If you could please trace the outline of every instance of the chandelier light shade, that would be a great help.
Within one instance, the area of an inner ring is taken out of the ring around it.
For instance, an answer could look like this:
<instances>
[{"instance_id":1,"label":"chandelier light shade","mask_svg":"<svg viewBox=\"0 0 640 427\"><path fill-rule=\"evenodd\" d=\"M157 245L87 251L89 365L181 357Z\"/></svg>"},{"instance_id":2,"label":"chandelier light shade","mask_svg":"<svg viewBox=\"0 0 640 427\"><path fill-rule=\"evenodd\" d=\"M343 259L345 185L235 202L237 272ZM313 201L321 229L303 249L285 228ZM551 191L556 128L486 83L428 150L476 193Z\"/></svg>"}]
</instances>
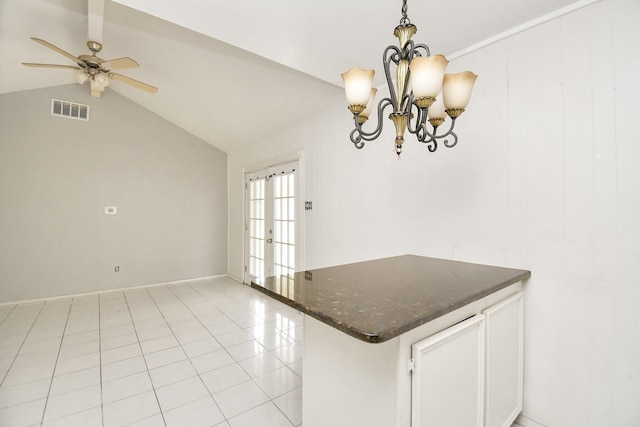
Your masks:
<instances>
[{"instance_id":1,"label":"chandelier light shade","mask_svg":"<svg viewBox=\"0 0 640 427\"><path fill-rule=\"evenodd\" d=\"M375 70L352 69L341 75L345 84L345 90L350 110L355 114L360 113L364 110L370 98Z\"/></svg>"},{"instance_id":2,"label":"chandelier light shade","mask_svg":"<svg viewBox=\"0 0 640 427\"><path fill-rule=\"evenodd\" d=\"M476 75L469 71L461 73L444 75L442 86L445 109L460 110L464 110L469 102L473 86L477 77Z\"/></svg>"},{"instance_id":3,"label":"chandelier light shade","mask_svg":"<svg viewBox=\"0 0 640 427\"><path fill-rule=\"evenodd\" d=\"M363 123L367 121L370 114L373 108L376 92L377 94L377 89L373 87L370 91L369 99L368 100L365 109L359 114L359 118L361 121Z\"/></svg>"},{"instance_id":4,"label":"chandelier light shade","mask_svg":"<svg viewBox=\"0 0 640 427\"><path fill-rule=\"evenodd\" d=\"M415 135L419 141L426 144L429 152L435 152L438 147L438 140L442 140L445 146L454 147L459 139L454 131L455 121L466 110L477 75L469 71L456 74L444 74L449 61L442 55L431 56L429 48L423 44L415 44L411 38L417 31L417 27L411 23L407 15L407 0L403 0L402 17L394 32L399 41L399 46L390 45L384 51L383 62L386 79L390 95L380 100L377 106L377 127L371 132L365 132L362 127L367 121L374 106L374 100L377 90L373 87L374 71L354 68L342 74L349 109L353 115L355 126L349 137L357 148L364 148L365 142L377 139L382 131L382 115L387 107L393 108L389 116L396 128L395 148L396 154L401 155L405 130ZM445 121L448 116L451 120L448 131L438 134L438 129ZM395 76L391 72L392 63L395 68ZM431 126L432 130L427 130L427 120Z\"/></svg>"}]
</instances>

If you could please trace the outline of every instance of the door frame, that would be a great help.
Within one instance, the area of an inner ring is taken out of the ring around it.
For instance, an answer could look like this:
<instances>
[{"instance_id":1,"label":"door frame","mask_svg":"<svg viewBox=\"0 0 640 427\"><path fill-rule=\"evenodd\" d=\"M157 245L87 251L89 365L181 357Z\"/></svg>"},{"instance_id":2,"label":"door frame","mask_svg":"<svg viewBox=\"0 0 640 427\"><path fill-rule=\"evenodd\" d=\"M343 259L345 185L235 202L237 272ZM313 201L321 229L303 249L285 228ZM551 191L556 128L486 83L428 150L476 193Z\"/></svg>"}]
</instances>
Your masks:
<instances>
[{"instance_id":1,"label":"door frame","mask_svg":"<svg viewBox=\"0 0 640 427\"><path fill-rule=\"evenodd\" d=\"M292 163L297 162L295 177L296 192L295 193L295 234L296 238L295 243L295 271L303 271L305 263L305 255L304 244L305 240L304 207L304 191L305 187L304 182L304 174L303 151L301 150L294 153L243 167L243 221L243 283L250 286L251 279L248 271L249 253L249 244L248 246L249 232L248 216L249 210L249 191L247 183L248 176L262 170L273 168Z\"/></svg>"}]
</instances>

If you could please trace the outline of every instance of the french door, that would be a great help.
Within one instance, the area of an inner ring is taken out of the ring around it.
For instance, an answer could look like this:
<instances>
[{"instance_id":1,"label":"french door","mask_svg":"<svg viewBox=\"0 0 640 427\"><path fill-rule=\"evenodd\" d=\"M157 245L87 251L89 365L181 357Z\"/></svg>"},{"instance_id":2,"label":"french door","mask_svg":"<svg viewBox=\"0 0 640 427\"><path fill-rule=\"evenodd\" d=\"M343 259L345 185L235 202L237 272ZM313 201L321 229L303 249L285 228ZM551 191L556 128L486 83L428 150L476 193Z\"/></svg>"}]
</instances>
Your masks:
<instances>
[{"instance_id":1,"label":"french door","mask_svg":"<svg viewBox=\"0 0 640 427\"><path fill-rule=\"evenodd\" d=\"M296 239L298 226L298 195L299 191L298 176L298 161L246 174L245 262L245 282L248 283L252 280L271 276L286 277L292 277L298 261Z\"/></svg>"}]
</instances>

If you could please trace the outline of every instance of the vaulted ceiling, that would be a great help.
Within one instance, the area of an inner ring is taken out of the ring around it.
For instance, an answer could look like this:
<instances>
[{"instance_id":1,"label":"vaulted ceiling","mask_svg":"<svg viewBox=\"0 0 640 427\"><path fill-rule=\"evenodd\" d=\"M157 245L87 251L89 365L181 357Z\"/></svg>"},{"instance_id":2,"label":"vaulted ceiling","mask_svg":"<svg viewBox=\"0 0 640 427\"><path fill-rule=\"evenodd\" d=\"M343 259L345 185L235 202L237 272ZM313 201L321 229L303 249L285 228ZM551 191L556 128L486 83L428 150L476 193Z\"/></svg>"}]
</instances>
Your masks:
<instances>
[{"instance_id":1,"label":"vaulted ceiling","mask_svg":"<svg viewBox=\"0 0 640 427\"><path fill-rule=\"evenodd\" d=\"M397 43L392 33L401 16L402 0L236 0L232 1L206 0L159 1L150 0L1 0L0 9L0 93L5 93L72 83L72 71L23 67L22 61L72 65L68 59L32 41L30 37L42 38L74 55L89 54L86 44L89 31L104 44L100 57L110 59L129 56L142 66L132 70L120 70L123 74L159 87L158 93L150 94L114 81L103 96L110 91L118 92L226 152L253 142L293 123L306 121L344 99L340 74L352 67L376 69L376 84L383 84L382 51L387 45ZM408 17L419 28L415 40L430 46L432 53L454 54L525 23L573 4L575 0L460 0L453 2L408 0Z\"/></svg>"}]
</instances>

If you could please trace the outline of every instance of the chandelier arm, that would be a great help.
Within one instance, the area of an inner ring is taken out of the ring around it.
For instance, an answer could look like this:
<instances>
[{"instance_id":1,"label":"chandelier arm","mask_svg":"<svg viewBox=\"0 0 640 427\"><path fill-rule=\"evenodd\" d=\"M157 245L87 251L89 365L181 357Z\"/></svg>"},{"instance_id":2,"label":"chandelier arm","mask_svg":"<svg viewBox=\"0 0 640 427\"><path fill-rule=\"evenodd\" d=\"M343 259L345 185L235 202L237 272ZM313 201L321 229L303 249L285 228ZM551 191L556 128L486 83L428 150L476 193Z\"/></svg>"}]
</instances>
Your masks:
<instances>
[{"instance_id":1,"label":"chandelier arm","mask_svg":"<svg viewBox=\"0 0 640 427\"><path fill-rule=\"evenodd\" d=\"M350 138L352 142L356 148L361 149L363 148L365 144L363 140L362 136L358 127L357 127L352 130L350 134Z\"/></svg>"},{"instance_id":2,"label":"chandelier arm","mask_svg":"<svg viewBox=\"0 0 640 427\"><path fill-rule=\"evenodd\" d=\"M400 60L402 56L402 52L398 46L393 45L389 45L385 49L383 53L383 64L394 62L397 66Z\"/></svg>"},{"instance_id":3,"label":"chandelier arm","mask_svg":"<svg viewBox=\"0 0 640 427\"><path fill-rule=\"evenodd\" d=\"M450 148L454 147L457 143L458 141L458 137L456 133L451 130L446 134L449 135L453 138L452 142L449 142L448 138L447 140L446 138L443 142L446 147ZM453 123L451 128L452 130L453 128Z\"/></svg>"},{"instance_id":4,"label":"chandelier arm","mask_svg":"<svg viewBox=\"0 0 640 427\"><path fill-rule=\"evenodd\" d=\"M456 118L452 118L451 124L447 132L441 135L436 135L437 130L438 126L434 126L433 133L428 132L425 126L425 135L429 137L429 139L420 140L420 142L427 144L435 143L437 139L443 139L443 143L446 147L451 148L455 146L458 142L458 138L457 134L453 131L455 124ZM444 139L450 136L452 137L452 141L450 143L448 139ZM428 147L430 151L432 151L430 147Z\"/></svg>"},{"instance_id":5,"label":"chandelier arm","mask_svg":"<svg viewBox=\"0 0 640 427\"><path fill-rule=\"evenodd\" d=\"M411 106L412 101L413 103L412 94L409 89L410 75L410 71L411 70L407 69L405 79L403 86L403 92L400 96L397 106L396 112L402 111L406 111L410 114ZM405 60L409 64L416 54L415 49L415 45L413 40L409 39L405 44L402 49L400 53L400 60Z\"/></svg>"},{"instance_id":6,"label":"chandelier arm","mask_svg":"<svg viewBox=\"0 0 640 427\"><path fill-rule=\"evenodd\" d=\"M423 141L419 141L421 142L425 144L426 144L428 151L432 153L436 151L438 147L438 144L436 139L429 139L431 140Z\"/></svg>"},{"instance_id":7,"label":"chandelier arm","mask_svg":"<svg viewBox=\"0 0 640 427\"><path fill-rule=\"evenodd\" d=\"M431 56L429 47L425 44L415 44L414 50L414 54L417 56L422 56L419 51L418 49L422 49L425 51L425 55L423 56L427 57Z\"/></svg>"},{"instance_id":8,"label":"chandelier arm","mask_svg":"<svg viewBox=\"0 0 640 427\"><path fill-rule=\"evenodd\" d=\"M390 63L393 62L397 66L402 56L402 53L398 47L393 45L390 45L384 50L383 55L383 63L385 75L390 94L389 100L390 100L393 107L394 112L397 112L400 104L398 98L398 94L397 94L392 80L390 68Z\"/></svg>"},{"instance_id":9,"label":"chandelier arm","mask_svg":"<svg viewBox=\"0 0 640 427\"><path fill-rule=\"evenodd\" d=\"M409 39L405 44L403 47L401 54L402 54L402 59L406 60L411 61L416 54L416 46L413 40Z\"/></svg>"},{"instance_id":10,"label":"chandelier arm","mask_svg":"<svg viewBox=\"0 0 640 427\"><path fill-rule=\"evenodd\" d=\"M428 113L426 107L425 109L419 108L420 114L418 125L416 129L416 134L418 141L424 141L428 137L430 138L435 136L435 128L434 130L434 134L431 134L427 129L426 122Z\"/></svg>"},{"instance_id":11,"label":"chandelier arm","mask_svg":"<svg viewBox=\"0 0 640 427\"><path fill-rule=\"evenodd\" d=\"M414 99L412 93L409 97L408 105L409 105L408 114L409 112L409 119L407 123L407 129L410 133L418 135L418 131L419 132L422 125L425 121L426 115L424 111L414 103ZM413 113L413 107L417 107L417 114L414 117ZM412 118L415 117L415 127L413 127Z\"/></svg>"},{"instance_id":12,"label":"chandelier arm","mask_svg":"<svg viewBox=\"0 0 640 427\"><path fill-rule=\"evenodd\" d=\"M388 106L393 104L391 98L382 98L378 104L377 119L377 125L374 131L370 132L366 132L362 129L362 125L358 119L358 114L354 115L355 128L351 131L350 138L356 147L360 149L360 148L364 147L364 141L371 141L378 138L382 131L383 124L382 120L384 109Z\"/></svg>"}]
</instances>

